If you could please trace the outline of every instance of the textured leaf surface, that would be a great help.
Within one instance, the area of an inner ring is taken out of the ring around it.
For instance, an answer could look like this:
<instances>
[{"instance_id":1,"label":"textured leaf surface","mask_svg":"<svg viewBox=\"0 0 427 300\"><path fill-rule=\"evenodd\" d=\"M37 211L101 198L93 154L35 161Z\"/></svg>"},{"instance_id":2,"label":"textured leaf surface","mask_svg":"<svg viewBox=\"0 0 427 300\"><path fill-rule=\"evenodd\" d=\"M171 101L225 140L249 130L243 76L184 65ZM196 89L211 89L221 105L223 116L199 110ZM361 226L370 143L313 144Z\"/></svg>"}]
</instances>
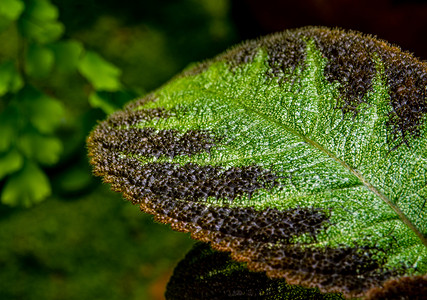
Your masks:
<instances>
[{"instance_id":1,"label":"textured leaf surface","mask_svg":"<svg viewBox=\"0 0 427 300\"><path fill-rule=\"evenodd\" d=\"M112 115L95 129L87 141L95 172L133 203L139 203L142 210L155 215L157 220L171 224L174 229L192 233L193 238L211 242L215 249L231 251L233 259L246 262L251 270L266 271L269 276L286 278L288 283L318 288L323 292L342 292L345 296L356 297L392 278L416 274L425 274L427 270L426 173L426 104L427 66L398 48L359 33L319 28L304 28L245 43L207 62L188 70L149 96Z\"/></svg>"}]
</instances>

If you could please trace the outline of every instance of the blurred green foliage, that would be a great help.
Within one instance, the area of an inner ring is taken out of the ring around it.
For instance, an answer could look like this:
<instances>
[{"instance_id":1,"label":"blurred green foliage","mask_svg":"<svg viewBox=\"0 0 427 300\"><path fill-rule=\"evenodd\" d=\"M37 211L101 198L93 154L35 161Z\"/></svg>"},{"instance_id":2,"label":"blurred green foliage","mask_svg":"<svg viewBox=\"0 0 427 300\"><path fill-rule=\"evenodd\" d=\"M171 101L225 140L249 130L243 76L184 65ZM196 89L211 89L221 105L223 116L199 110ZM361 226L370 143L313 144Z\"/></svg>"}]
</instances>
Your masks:
<instances>
[{"instance_id":1,"label":"blurred green foliage","mask_svg":"<svg viewBox=\"0 0 427 300\"><path fill-rule=\"evenodd\" d=\"M43 167L56 165L62 157L64 144L58 131L67 120L66 106L57 96L51 78L70 75L79 75L87 80L80 82L80 91L89 85L90 94L85 97L91 99L92 94L104 92L124 93L120 79L121 71L92 50L87 52L79 41L61 38L65 27L58 19L58 9L48 0L8 0L0 2L1 28L0 40L13 44L0 50L0 94L1 98L0 115L0 131L5 133L0 136L0 163L3 167L0 179L5 181L1 194L1 202L12 206L19 205L28 206L41 201L52 194L52 187ZM129 93L122 103L109 103L110 98L99 97L98 101L91 101L94 107L106 108L110 112L135 96Z\"/></svg>"},{"instance_id":2,"label":"blurred green foliage","mask_svg":"<svg viewBox=\"0 0 427 300\"><path fill-rule=\"evenodd\" d=\"M85 139L96 122L128 101L158 87L190 63L214 56L236 42L230 18L227 0L122 1L104 0L0 0L0 276L0 299L161 299L166 283L175 264L190 247L192 242L188 236L174 232L165 226L153 222L150 216L143 215L138 208L123 201L92 177L86 154Z\"/></svg>"},{"instance_id":3,"label":"blurred green foliage","mask_svg":"<svg viewBox=\"0 0 427 300\"><path fill-rule=\"evenodd\" d=\"M64 171L63 166L81 149L84 139L96 118L102 118L102 114L90 108L98 108L108 114L120 108L124 103L157 87L192 61L197 61L217 54L233 42L233 35L228 17L228 1L198 0L169 1L145 1L137 4L126 0L119 5L117 1L90 0L86 1L58 1L54 4L48 0L5 0L0 2L0 125L0 167L0 184L4 186L0 196L1 202L8 205L29 207L52 194L51 176L47 175L46 170ZM80 150L79 162L80 174L74 170L82 188L92 182ZM12 191L19 185L25 186L25 191ZM30 168L38 176L25 176Z\"/></svg>"}]
</instances>

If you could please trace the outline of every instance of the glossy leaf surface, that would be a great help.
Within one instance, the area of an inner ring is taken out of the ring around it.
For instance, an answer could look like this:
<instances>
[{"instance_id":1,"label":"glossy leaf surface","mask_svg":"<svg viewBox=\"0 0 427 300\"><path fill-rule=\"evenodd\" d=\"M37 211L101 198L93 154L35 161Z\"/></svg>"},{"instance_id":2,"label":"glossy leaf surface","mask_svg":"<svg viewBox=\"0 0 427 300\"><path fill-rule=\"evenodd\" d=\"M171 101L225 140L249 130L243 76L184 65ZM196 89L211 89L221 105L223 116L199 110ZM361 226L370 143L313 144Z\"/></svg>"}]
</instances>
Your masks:
<instances>
[{"instance_id":1,"label":"glossy leaf surface","mask_svg":"<svg viewBox=\"0 0 427 300\"><path fill-rule=\"evenodd\" d=\"M229 251L235 260L246 262L250 270L264 271L271 277L285 278L288 283L318 288L323 292L340 292L349 297L357 297L393 278L427 272L427 216L426 105L427 66L398 48L359 33L319 28L303 28L247 42L207 62L190 69L147 97L112 115L95 129L88 140L90 154L96 175L103 176L105 181L144 211L153 214L159 221L171 224L173 229L192 233L193 238L211 242L214 248Z\"/></svg>"}]
</instances>

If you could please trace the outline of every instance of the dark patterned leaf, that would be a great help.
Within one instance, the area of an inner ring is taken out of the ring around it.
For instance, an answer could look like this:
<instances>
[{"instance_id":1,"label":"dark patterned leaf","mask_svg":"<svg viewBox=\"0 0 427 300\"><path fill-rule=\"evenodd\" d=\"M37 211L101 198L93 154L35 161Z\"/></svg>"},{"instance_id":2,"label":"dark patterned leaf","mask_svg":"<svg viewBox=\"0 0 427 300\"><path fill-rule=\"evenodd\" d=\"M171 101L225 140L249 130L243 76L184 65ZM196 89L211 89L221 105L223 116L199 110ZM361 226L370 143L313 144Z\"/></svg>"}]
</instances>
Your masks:
<instances>
[{"instance_id":1,"label":"dark patterned leaf","mask_svg":"<svg viewBox=\"0 0 427 300\"><path fill-rule=\"evenodd\" d=\"M426 132L427 65L397 47L361 33L310 27L277 34L255 41L246 42L211 60L191 68L149 96L128 106L125 110L113 114L93 131L88 140L89 150L95 173L144 211L153 214L158 221L171 224L173 229L192 233L193 238L210 242L215 249L230 251L233 259L247 263L250 270L265 271L272 278L285 278L288 283L318 288L323 292L340 292L349 297L359 297L390 279L426 274L427 268L427 188Z\"/></svg>"}]
</instances>

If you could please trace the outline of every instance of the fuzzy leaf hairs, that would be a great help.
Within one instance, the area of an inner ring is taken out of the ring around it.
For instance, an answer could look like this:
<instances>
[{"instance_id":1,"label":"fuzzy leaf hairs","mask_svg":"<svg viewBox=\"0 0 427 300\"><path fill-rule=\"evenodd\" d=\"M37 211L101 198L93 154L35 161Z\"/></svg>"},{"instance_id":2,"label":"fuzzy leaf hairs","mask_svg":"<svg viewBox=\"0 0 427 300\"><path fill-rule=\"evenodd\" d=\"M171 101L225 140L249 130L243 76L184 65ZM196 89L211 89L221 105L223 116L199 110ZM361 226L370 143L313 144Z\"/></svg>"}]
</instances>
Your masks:
<instances>
[{"instance_id":1,"label":"fuzzy leaf hairs","mask_svg":"<svg viewBox=\"0 0 427 300\"><path fill-rule=\"evenodd\" d=\"M264 272L268 277L285 279L287 284L319 289L323 293L340 293L348 298L366 296L369 290L381 288L386 282L418 278L426 287L427 259L427 123L427 64L387 42L357 32L315 27L308 27L275 34L239 45L212 59L189 69L143 99L133 102L98 125L88 137L88 148L95 175L100 176L116 191L161 222L170 224L173 229L190 233L194 239L210 243L214 249L229 252L236 262L245 262L249 270Z\"/></svg>"}]
</instances>

